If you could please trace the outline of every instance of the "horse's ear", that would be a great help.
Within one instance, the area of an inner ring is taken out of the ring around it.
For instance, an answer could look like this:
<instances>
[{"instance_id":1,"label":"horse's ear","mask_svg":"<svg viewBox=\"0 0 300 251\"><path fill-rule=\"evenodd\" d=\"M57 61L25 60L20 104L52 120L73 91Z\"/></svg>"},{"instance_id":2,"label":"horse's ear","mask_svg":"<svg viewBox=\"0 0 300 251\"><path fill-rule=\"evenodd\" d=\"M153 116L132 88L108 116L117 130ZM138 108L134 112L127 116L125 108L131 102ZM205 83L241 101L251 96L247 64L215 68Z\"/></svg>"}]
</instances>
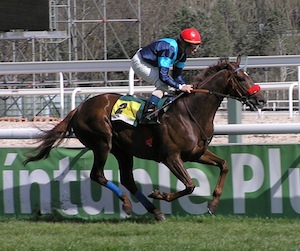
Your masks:
<instances>
[{"instance_id":1,"label":"horse's ear","mask_svg":"<svg viewBox=\"0 0 300 251\"><path fill-rule=\"evenodd\" d=\"M239 65L240 65L241 60L241 56L239 54L237 57L236 64Z\"/></svg>"}]
</instances>

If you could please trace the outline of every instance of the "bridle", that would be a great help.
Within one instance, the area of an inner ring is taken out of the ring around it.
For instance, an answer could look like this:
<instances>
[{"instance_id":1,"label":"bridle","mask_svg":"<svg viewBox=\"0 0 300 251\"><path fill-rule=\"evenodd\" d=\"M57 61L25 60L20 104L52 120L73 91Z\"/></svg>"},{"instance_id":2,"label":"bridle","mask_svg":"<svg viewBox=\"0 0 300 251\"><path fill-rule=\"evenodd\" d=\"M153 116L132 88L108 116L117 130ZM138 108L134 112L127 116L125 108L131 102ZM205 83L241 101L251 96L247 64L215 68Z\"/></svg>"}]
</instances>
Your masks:
<instances>
[{"instance_id":1,"label":"bridle","mask_svg":"<svg viewBox=\"0 0 300 251\"><path fill-rule=\"evenodd\" d=\"M232 84L239 96L238 97L230 95L231 94L225 94L208 90L209 89L195 89L191 92L196 93L203 93L207 94L214 95L221 97L222 99L226 97L227 98L235 99L239 101L244 104L248 105L251 109L256 109L256 107L249 101L250 97L259 91L260 91L260 86L258 85L254 85L251 87L247 89L237 80L235 75L238 71L243 70L242 66L237 68L231 71L230 77L228 78L227 82L231 81ZM205 137L205 141L208 145L211 141L213 136L208 137L205 132L203 128L200 125L190 110L186 103L185 99L183 99L184 103L185 106L190 116Z\"/></svg>"},{"instance_id":2,"label":"bridle","mask_svg":"<svg viewBox=\"0 0 300 251\"><path fill-rule=\"evenodd\" d=\"M229 94L225 94L208 90L206 89L195 89L191 92L197 93L201 93L212 94L218 96L222 98L229 98L234 99L239 101L243 104L249 105L251 109L255 109L255 107L249 100L251 97L253 95L259 91L260 91L260 86L258 85L254 85L248 89L244 86L237 80L235 74L239 71L244 69L241 67L239 67L231 71L230 76L227 81L228 83L230 80L234 88L237 92L239 96L234 96Z\"/></svg>"}]
</instances>

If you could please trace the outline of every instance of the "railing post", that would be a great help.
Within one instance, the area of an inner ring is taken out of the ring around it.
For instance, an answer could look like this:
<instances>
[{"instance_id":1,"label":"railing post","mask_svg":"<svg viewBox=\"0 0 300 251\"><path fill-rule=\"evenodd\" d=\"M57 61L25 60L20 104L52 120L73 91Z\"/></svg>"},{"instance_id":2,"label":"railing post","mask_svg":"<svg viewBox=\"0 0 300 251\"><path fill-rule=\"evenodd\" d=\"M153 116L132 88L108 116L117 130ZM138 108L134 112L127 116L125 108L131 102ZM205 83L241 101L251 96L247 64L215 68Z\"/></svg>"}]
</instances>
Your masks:
<instances>
[{"instance_id":1,"label":"railing post","mask_svg":"<svg viewBox=\"0 0 300 251\"><path fill-rule=\"evenodd\" d=\"M129 72L129 95L133 95L134 93L134 72L132 68L133 67L130 67Z\"/></svg>"},{"instance_id":2,"label":"railing post","mask_svg":"<svg viewBox=\"0 0 300 251\"><path fill-rule=\"evenodd\" d=\"M61 72L59 73L60 79L60 101L61 115L61 119L65 118L64 117L64 84L63 73Z\"/></svg>"},{"instance_id":3,"label":"railing post","mask_svg":"<svg viewBox=\"0 0 300 251\"><path fill-rule=\"evenodd\" d=\"M242 106L241 103L236 100L230 99L228 99L227 107L228 109L228 123L231 124L241 124L241 110ZM228 135L229 143L241 143L242 141L241 135Z\"/></svg>"},{"instance_id":4,"label":"railing post","mask_svg":"<svg viewBox=\"0 0 300 251\"><path fill-rule=\"evenodd\" d=\"M298 68L298 112L300 115L300 66L296 67Z\"/></svg>"},{"instance_id":5,"label":"railing post","mask_svg":"<svg viewBox=\"0 0 300 251\"><path fill-rule=\"evenodd\" d=\"M81 88L75 88L72 93L71 98L71 110L75 109L76 103L76 94L81 91Z\"/></svg>"},{"instance_id":6,"label":"railing post","mask_svg":"<svg viewBox=\"0 0 300 251\"><path fill-rule=\"evenodd\" d=\"M298 86L300 85L296 82L294 83L292 83L289 88L289 117L292 118L293 116L293 91L294 87L298 85ZM298 81L299 83L299 78ZM299 88L298 89L299 91Z\"/></svg>"}]
</instances>

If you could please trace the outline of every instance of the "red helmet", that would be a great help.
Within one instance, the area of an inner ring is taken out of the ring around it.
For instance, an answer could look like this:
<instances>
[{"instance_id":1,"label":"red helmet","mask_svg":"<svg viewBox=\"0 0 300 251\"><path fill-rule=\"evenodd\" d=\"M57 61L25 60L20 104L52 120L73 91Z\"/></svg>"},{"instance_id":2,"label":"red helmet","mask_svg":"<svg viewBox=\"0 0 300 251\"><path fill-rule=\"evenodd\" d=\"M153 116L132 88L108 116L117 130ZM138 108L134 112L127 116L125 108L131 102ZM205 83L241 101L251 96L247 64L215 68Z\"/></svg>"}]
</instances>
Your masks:
<instances>
[{"instance_id":1,"label":"red helmet","mask_svg":"<svg viewBox=\"0 0 300 251\"><path fill-rule=\"evenodd\" d=\"M200 44L201 42L201 38L200 34L196 29L192 28L188 28L181 31L180 36L185 42L192 44Z\"/></svg>"}]
</instances>

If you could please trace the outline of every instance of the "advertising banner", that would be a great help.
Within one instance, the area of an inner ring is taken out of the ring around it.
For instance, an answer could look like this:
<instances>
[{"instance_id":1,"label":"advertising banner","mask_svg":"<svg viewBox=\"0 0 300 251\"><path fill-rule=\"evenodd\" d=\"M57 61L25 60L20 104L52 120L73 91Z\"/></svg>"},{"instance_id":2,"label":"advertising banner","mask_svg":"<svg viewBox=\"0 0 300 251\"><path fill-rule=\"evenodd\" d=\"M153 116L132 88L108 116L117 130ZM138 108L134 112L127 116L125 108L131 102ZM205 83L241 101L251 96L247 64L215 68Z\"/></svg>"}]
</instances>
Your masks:
<instances>
[{"instance_id":1,"label":"advertising banner","mask_svg":"<svg viewBox=\"0 0 300 251\"><path fill-rule=\"evenodd\" d=\"M114 218L126 217L121 209L122 203L111 191L90 180L89 175L93 161L93 153L85 149L76 149L56 148L52 150L49 158L36 162L32 162L25 166L21 163L30 149L16 148L2 148L0 158L0 215L18 217L38 217L46 215L87 219ZM277 217L298 217L300 213L300 145L243 145L211 146L210 150L228 162L230 168L227 177L223 193L220 200L217 214L238 214L248 216ZM154 204L166 214L177 215L197 215L207 213L207 204L212 198L212 193L216 184L220 171L218 167L188 162L185 165L196 186L194 193L172 202L154 200ZM184 189L183 185L163 164L134 158L134 176L139 189L147 196L154 188L167 193ZM143 215L147 213L144 207L119 183L119 171L117 162L111 154L105 166L105 176L126 192L132 202L134 215Z\"/></svg>"}]
</instances>

